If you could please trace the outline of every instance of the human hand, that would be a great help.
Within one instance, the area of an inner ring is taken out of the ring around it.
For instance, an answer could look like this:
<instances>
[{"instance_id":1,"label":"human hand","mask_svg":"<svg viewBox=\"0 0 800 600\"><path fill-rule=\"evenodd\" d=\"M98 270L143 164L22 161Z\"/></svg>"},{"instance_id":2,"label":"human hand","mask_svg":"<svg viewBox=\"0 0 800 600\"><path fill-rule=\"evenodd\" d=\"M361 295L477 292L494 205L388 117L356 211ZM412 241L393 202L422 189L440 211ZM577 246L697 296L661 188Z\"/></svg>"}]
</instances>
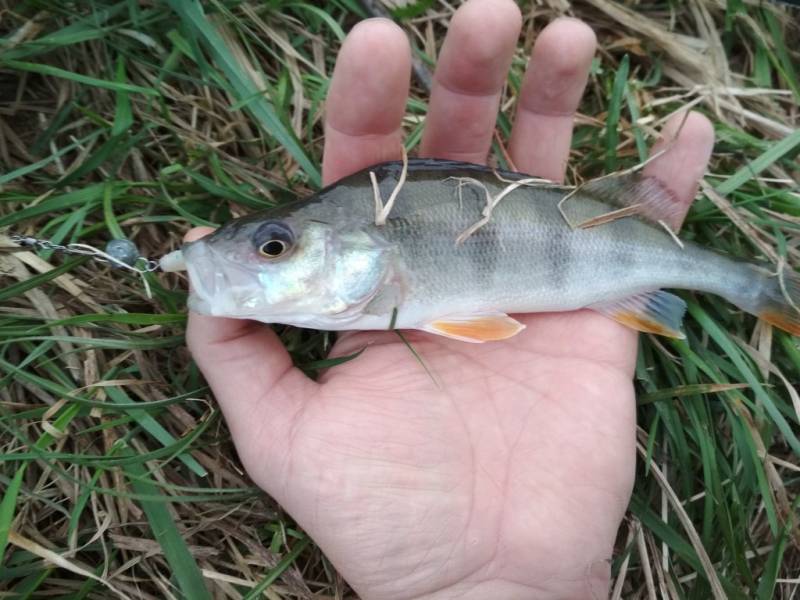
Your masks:
<instances>
[{"instance_id":1,"label":"human hand","mask_svg":"<svg viewBox=\"0 0 800 600\"><path fill-rule=\"evenodd\" d=\"M632 489L635 455L635 405L632 381L637 334L594 312L516 316L528 328L510 340L475 346L415 331L404 334L442 384L439 389L402 341L393 332L363 332L343 334L332 351L338 357L368 346L362 356L327 371L314 383L296 369L272 329L257 323L190 314L187 343L223 409L242 461L253 480L279 502L315 540L350 584L365 598L599 598L607 595L612 547ZM520 14L512 0L470 0L456 12L439 59L421 154L483 163L487 159L502 87L520 33ZM398 158L410 71L408 42L402 31L387 20L368 20L353 29L340 52L328 99L323 174L328 183L373 163ZM575 113L597 43L589 27L573 19L559 19L540 33L520 97L509 151L519 170L560 181L564 175ZM705 118L692 114L668 153L649 164L646 171L666 182L686 209L691 201L713 145L713 131ZM668 124L666 138L678 130L679 117Z\"/></svg>"}]
</instances>

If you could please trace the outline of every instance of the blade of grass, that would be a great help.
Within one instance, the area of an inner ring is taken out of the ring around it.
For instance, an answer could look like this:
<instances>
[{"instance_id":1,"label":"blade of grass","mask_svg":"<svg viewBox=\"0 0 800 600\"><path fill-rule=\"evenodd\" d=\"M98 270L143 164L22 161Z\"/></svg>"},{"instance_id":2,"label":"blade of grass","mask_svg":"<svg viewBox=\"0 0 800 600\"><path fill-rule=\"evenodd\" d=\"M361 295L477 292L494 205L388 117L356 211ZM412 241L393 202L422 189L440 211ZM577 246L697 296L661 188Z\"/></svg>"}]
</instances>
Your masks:
<instances>
[{"instance_id":1,"label":"blade of grass","mask_svg":"<svg viewBox=\"0 0 800 600\"><path fill-rule=\"evenodd\" d=\"M770 41L775 45L775 51L774 60L776 69L780 72L784 80L793 91L796 97L800 102L800 83L795 68L796 61L792 59L785 42L785 38L781 30L781 26L776 15L770 10L762 9L761 12L766 22L770 35Z\"/></svg>"},{"instance_id":2,"label":"blade of grass","mask_svg":"<svg viewBox=\"0 0 800 600\"><path fill-rule=\"evenodd\" d=\"M116 92L116 105L114 123L110 134L115 137L125 135L130 129L134 123L129 94L127 90L121 89ZM122 85L127 83L124 58L120 56L117 60L116 75L116 81Z\"/></svg>"},{"instance_id":3,"label":"blade of grass","mask_svg":"<svg viewBox=\"0 0 800 600\"><path fill-rule=\"evenodd\" d=\"M185 598L193 600L212 600L201 572L186 544L183 534L179 531L166 504L169 500L153 482L142 463L130 463L124 470L134 490L142 497L153 498L148 500L139 499L139 504L144 511L153 534L160 545L165 557L171 568L173 576ZM125 449L124 454L135 455L131 449Z\"/></svg>"},{"instance_id":4,"label":"blade of grass","mask_svg":"<svg viewBox=\"0 0 800 600\"><path fill-rule=\"evenodd\" d=\"M645 162L648 156L648 147L643 133L638 123L640 116L640 111L634 94L631 89L630 85L626 83L625 90L625 96L626 102L630 116L630 120L631 124L639 161L641 163Z\"/></svg>"},{"instance_id":5,"label":"blade of grass","mask_svg":"<svg viewBox=\"0 0 800 600\"><path fill-rule=\"evenodd\" d=\"M746 364L741 351L730 339L726 333L694 302L689 302L688 307L689 313L700 323L711 338L719 345L735 366L742 377L749 385L763 405L770 417L781 432L792 449L796 454L800 456L800 443L786 419L777 407L770 394L766 391L753 370Z\"/></svg>"},{"instance_id":6,"label":"blade of grass","mask_svg":"<svg viewBox=\"0 0 800 600\"><path fill-rule=\"evenodd\" d=\"M279 561L277 565L255 586L243 597L243 600L255 600L260 597L263 593L297 558L309 544L309 538L304 538L295 543L291 551Z\"/></svg>"},{"instance_id":7,"label":"blade of grass","mask_svg":"<svg viewBox=\"0 0 800 600\"><path fill-rule=\"evenodd\" d=\"M67 260L61 265L43 273L33 276L28 279L19 282L6 287L0 291L0 302L22 294L26 291L37 287L69 271L88 260L87 256L73 259Z\"/></svg>"},{"instance_id":8,"label":"blade of grass","mask_svg":"<svg viewBox=\"0 0 800 600\"><path fill-rule=\"evenodd\" d=\"M101 38L107 34L107 30L102 28L102 25L125 9L127 3L123 1L109 7L93 11L90 17L86 18L78 15L76 21L57 30L36 39L29 43L12 48L3 48L4 57L16 59L26 58L92 40ZM9 39L9 35L2 39L6 43ZM7 45L0 42L0 47Z\"/></svg>"},{"instance_id":9,"label":"blade of grass","mask_svg":"<svg viewBox=\"0 0 800 600\"><path fill-rule=\"evenodd\" d=\"M103 194L103 212L106 225L113 239L125 239L126 237L120 226L114 214L113 207L113 199L114 185L106 184Z\"/></svg>"},{"instance_id":10,"label":"blade of grass","mask_svg":"<svg viewBox=\"0 0 800 600\"><path fill-rule=\"evenodd\" d=\"M39 170L48 165L60 157L74 150L83 146L100 135L101 131L94 131L94 132L77 141L74 142L62 148L56 152L41 160L24 166L4 174L0 175L0 187L16 179L30 174ZM1 225L3 220L0 220Z\"/></svg>"},{"instance_id":11,"label":"blade of grass","mask_svg":"<svg viewBox=\"0 0 800 600\"><path fill-rule=\"evenodd\" d=\"M12 596L16 600L29 600L36 591L47 579L53 570L52 568L45 568L36 571L23 579L16 585L13 588L11 592Z\"/></svg>"},{"instance_id":12,"label":"blade of grass","mask_svg":"<svg viewBox=\"0 0 800 600\"><path fill-rule=\"evenodd\" d=\"M720 195L727 196L752 179L775 162L793 151L800 146L800 128L791 134L773 144L764 152L754 160L747 164L718 186L716 190Z\"/></svg>"},{"instance_id":13,"label":"blade of grass","mask_svg":"<svg viewBox=\"0 0 800 600\"><path fill-rule=\"evenodd\" d=\"M305 3L295 3L291 2L284 5L288 8L300 9L298 11L306 11L311 13L327 24L339 42L344 41L345 33L339 24L333 19L329 13L319 7Z\"/></svg>"},{"instance_id":14,"label":"blade of grass","mask_svg":"<svg viewBox=\"0 0 800 600\"><path fill-rule=\"evenodd\" d=\"M36 542L12 531L9 536L11 542L15 545L28 551L63 569L82 577L87 577L96 580L104 585L118 596L122 598L130 598L113 586L107 579L99 577L93 573L74 563L57 552L47 548ZM27 594L31 593L37 588L24 592Z\"/></svg>"},{"instance_id":15,"label":"blade of grass","mask_svg":"<svg viewBox=\"0 0 800 600\"><path fill-rule=\"evenodd\" d=\"M228 48L224 40L204 14L201 4L196 0L168 0L169 4L188 28L201 39L226 77L238 101L249 98L258 92L256 84L246 73ZM263 95L256 99L252 99L246 106L263 130L270 135L289 152L315 186L321 185L321 177L318 170L308 157L291 130L285 126L267 99Z\"/></svg>"},{"instance_id":16,"label":"blade of grass","mask_svg":"<svg viewBox=\"0 0 800 600\"><path fill-rule=\"evenodd\" d=\"M59 78L85 85L116 91L126 91L130 93L136 93L148 96L156 96L160 93L156 89L142 87L137 85L122 83L96 78L65 70L55 66L38 63L31 63L12 59L4 57L0 57L0 64L12 69L34 73L46 76Z\"/></svg>"},{"instance_id":17,"label":"blade of grass","mask_svg":"<svg viewBox=\"0 0 800 600\"><path fill-rule=\"evenodd\" d=\"M179 443L174 436L167 431L161 423L154 418L152 414L143 407L142 409L129 409L128 414L135 419L140 426L164 447L173 446ZM199 476L204 478L208 474L205 468L197 462L195 458L187 453L178 454L178 459L183 463L193 472ZM107 387L105 390L111 400L116 403L134 404L128 394L121 387Z\"/></svg>"},{"instance_id":18,"label":"blade of grass","mask_svg":"<svg viewBox=\"0 0 800 600\"><path fill-rule=\"evenodd\" d=\"M619 142L619 135L618 128L622 105L624 99L627 83L629 71L629 56L626 54L622 59L614 77L607 113L606 126L606 138L605 142L606 152L605 167L607 173L615 172L617 165L616 149Z\"/></svg>"},{"instance_id":19,"label":"blade of grass","mask_svg":"<svg viewBox=\"0 0 800 600\"><path fill-rule=\"evenodd\" d=\"M184 341L184 336L177 335L151 339L122 339L86 338L75 336L23 336L15 338L0 340L0 346L15 343L35 341L45 341L66 342L84 346L88 348L100 348L138 350L175 347ZM53 273L50 270L47 274Z\"/></svg>"},{"instance_id":20,"label":"blade of grass","mask_svg":"<svg viewBox=\"0 0 800 600\"><path fill-rule=\"evenodd\" d=\"M782 565L783 560L791 531L794 524L792 519L788 519L777 541L774 545L769 555L758 583L755 597L759 600L770 600L776 597L775 593L775 589Z\"/></svg>"},{"instance_id":21,"label":"blade of grass","mask_svg":"<svg viewBox=\"0 0 800 600\"><path fill-rule=\"evenodd\" d=\"M25 463L17 469L14 477L8 486L0 504L0 564L5 563L5 551L8 540L8 536L15 513L17 498L25 471Z\"/></svg>"},{"instance_id":22,"label":"blade of grass","mask_svg":"<svg viewBox=\"0 0 800 600\"><path fill-rule=\"evenodd\" d=\"M739 383L737 384L696 384L681 386L673 388L664 389L641 395L637 397L637 404L641 405L653 402L686 396L690 396L716 393L733 389L740 389L747 388L748 384Z\"/></svg>"}]
</instances>

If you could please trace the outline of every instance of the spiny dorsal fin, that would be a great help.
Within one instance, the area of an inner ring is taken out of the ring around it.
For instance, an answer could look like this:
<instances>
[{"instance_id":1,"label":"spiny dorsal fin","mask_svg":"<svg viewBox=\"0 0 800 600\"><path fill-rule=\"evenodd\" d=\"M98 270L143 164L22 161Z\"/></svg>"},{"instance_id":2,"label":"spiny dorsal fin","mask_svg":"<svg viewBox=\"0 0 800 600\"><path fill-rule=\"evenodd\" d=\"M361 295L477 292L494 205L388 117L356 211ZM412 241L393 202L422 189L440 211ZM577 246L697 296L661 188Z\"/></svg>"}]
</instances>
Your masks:
<instances>
[{"instance_id":1,"label":"spiny dorsal fin","mask_svg":"<svg viewBox=\"0 0 800 600\"><path fill-rule=\"evenodd\" d=\"M682 321L686 308L685 302L677 296L661 290L643 293L616 301L594 305L589 308L607 316L622 324L635 330L680 339L685 339L685 334L680 330Z\"/></svg>"},{"instance_id":2,"label":"spiny dorsal fin","mask_svg":"<svg viewBox=\"0 0 800 600\"><path fill-rule=\"evenodd\" d=\"M636 172L627 174L606 176L588 182L580 187L580 193L585 194L619 209L636 208L630 213L655 223L663 222L672 227L676 228L683 215L684 208L667 186L655 177L641 175Z\"/></svg>"},{"instance_id":3,"label":"spiny dorsal fin","mask_svg":"<svg viewBox=\"0 0 800 600\"><path fill-rule=\"evenodd\" d=\"M427 323L419 328L429 332L462 341L477 343L507 339L515 335L526 327L505 313L485 313L462 316L449 316Z\"/></svg>"}]
</instances>

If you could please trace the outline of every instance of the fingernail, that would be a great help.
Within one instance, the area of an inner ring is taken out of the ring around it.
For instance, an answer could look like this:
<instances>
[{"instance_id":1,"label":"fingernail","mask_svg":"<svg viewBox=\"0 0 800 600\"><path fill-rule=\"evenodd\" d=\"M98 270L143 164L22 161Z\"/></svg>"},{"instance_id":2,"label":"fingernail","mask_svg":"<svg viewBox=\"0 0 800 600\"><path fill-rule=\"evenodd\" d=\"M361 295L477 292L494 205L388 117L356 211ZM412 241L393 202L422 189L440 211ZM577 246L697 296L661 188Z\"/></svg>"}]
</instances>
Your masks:
<instances>
[{"instance_id":1,"label":"fingernail","mask_svg":"<svg viewBox=\"0 0 800 600\"><path fill-rule=\"evenodd\" d=\"M365 26L381 23L384 23L394 28L398 27L391 19L384 17L373 17L364 19L355 24L351 30L351 33L357 29L361 28Z\"/></svg>"}]
</instances>

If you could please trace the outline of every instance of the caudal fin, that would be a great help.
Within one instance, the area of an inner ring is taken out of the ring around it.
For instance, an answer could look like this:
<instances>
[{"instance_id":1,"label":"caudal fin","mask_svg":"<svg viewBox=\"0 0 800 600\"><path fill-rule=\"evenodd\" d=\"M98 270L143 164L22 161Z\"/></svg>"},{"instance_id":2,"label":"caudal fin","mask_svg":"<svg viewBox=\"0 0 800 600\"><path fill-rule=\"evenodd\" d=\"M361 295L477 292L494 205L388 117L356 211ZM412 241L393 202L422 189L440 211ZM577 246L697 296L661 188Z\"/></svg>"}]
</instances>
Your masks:
<instances>
[{"instance_id":1,"label":"caudal fin","mask_svg":"<svg viewBox=\"0 0 800 600\"><path fill-rule=\"evenodd\" d=\"M800 336L800 274L785 269L783 277L772 276L765 284L756 309L754 313L760 318L773 325L796 336Z\"/></svg>"}]
</instances>

